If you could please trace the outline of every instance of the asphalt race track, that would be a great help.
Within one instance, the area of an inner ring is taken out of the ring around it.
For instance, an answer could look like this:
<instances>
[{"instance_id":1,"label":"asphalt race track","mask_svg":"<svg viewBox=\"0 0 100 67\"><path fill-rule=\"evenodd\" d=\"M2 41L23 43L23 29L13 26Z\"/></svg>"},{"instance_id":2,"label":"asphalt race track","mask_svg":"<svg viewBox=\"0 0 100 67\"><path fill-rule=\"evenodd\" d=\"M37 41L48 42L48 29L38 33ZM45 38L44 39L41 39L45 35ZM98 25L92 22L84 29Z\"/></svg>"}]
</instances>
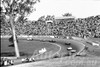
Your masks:
<instances>
[{"instance_id":1,"label":"asphalt race track","mask_svg":"<svg viewBox=\"0 0 100 67\"><path fill-rule=\"evenodd\" d=\"M58 54L61 54L65 52L67 53L67 50L66 50L68 47L72 47L73 50L76 50L75 56L76 54L79 54L85 48L85 46L88 46L89 47L89 51L86 52L91 55L94 55L94 56L100 56L100 47L99 48L95 47L87 43L86 43L86 41L73 40L73 39L59 39L59 38L48 38L48 37L47 38L45 37L44 39L43 37L33 38L33 41L36 41L37 40L37 41L40 41L40 45L42 46L41 49L43 46L45 47L46 46L49 49L49 52L50 50L53 50L53 54L52 55L56 55L58 53ZM31 49L34 49L31 47L29 51L31 54L33 50L31 50ZM53 42L48 42L49 40L57 41L53 43ZM20 64L17 67L21 67L20 65L22 65L22 64ZM30 42L33 43L32 41L28 41L30 43ZM27 45L28 43L23 43ZM70 43L70 45L65 45ZM51 46L50 45L52 44L53 45L53 47ZM43 43L43 45L41 45L41 43ZM1 47L2 48L2 52L4 47L3 48ZM47 44L44 46L44 44ZM38 48L40 49L40 46ZM49 48L52 47L51 49ZM14 49L11 50L13 51ZM26 39L24 39L25 41ZM27 47L25 47L26 49ZM8 49L6 48L6 50ZM3 43L3 41L2 42ZM44 41L42 42L42 41ZM45 42L47 42L45 43ZM55 49L55 48L57 48ZM23 41L24 42L24 41ZM24 47L23 47L24 48ZM37 56L38 57L38 56ZM14 67L14 66L13 66ZM23 66L22 67L23 67Z\"/></svg>"}]
</instances>

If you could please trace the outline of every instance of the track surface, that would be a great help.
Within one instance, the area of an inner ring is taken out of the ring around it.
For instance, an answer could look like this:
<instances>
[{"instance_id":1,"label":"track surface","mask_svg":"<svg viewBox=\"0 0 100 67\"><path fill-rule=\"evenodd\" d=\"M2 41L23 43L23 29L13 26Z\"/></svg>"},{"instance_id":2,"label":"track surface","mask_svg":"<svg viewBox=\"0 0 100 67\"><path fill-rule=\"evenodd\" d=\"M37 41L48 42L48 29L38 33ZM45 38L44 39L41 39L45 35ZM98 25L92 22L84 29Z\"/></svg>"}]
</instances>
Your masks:
<instances>
[{"instance_id":1,"label":"track surface","mask_svg":"<svg viewBox=\"0 0 100 67\"><path fill-rule=\"evenodd\" d=\"M84 48L84 46L88 46L87 45L85 42L77 40L72 40L64 39L60 39L54 38L53 40L57 41L55 42L57 43L51 43L51 44L56 46L60 48L56 50L53 55L58 53L62 53L63 51L63 49L65 45L65 43L71 43L71 47L77 51L77 53L80 53ZM48 40L53 39L51 38L39 38L39 39L43 40L41 39ZM100 51L96 51L95 54L96 52L100 54ZM89 44L88 44L89 47L91 45ZM93 47L94 50L94 47L92 46L89 48ZM18 66L20 67L20 65ZM62 45L63 45L63 46L62 47ZM66 48L65 47L65 49L66 49Z\"/></svg>"}]
</instances>

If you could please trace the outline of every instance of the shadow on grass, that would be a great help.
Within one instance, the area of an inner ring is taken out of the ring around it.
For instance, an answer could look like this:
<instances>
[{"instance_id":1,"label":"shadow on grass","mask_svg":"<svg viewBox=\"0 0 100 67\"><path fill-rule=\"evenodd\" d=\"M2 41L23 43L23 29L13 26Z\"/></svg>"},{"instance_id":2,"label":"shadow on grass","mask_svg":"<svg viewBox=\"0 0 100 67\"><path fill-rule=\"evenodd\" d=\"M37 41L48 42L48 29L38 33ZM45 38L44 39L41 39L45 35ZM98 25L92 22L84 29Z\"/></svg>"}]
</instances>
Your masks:
<instances>
[{"instance_id":1,"label":"shadow on grass","mask_svg":"<svg viewBox=\"0 0 100 67\"><path fill-rule=\"evenodd\" d=\"M15 52L2 52L1 55L1 57L10 57L15 56ZM29 56L30 54L24 52L20 52L20 56Z\"/></svg>"}]
</instances>

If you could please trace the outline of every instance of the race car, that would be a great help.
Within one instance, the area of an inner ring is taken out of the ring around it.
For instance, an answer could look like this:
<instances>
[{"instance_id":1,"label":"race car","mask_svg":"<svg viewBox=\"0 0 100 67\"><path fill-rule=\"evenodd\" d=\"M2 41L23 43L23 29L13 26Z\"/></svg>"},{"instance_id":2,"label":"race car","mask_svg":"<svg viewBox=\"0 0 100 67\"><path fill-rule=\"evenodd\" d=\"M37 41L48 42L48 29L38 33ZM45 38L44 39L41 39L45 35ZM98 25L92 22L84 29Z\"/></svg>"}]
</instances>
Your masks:
<instances>
[{"instance_id":1,"label":"race car","mask_svg":"<svg viewBox=\"0 0 100 67\"><path fill-rule=\"evenodd\" d=\"M22 63L32 62L35 61L34 58L25 58L21 59Z\"/></svg>"}]
</instances>

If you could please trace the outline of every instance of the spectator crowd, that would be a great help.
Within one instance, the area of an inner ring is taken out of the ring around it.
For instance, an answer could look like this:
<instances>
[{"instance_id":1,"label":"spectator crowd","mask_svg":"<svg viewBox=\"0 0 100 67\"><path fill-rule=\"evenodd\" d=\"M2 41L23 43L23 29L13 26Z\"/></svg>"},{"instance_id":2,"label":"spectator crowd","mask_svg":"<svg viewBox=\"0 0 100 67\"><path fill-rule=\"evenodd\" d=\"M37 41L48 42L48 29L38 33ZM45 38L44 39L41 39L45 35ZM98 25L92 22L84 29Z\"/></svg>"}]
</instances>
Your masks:
<instances>
[{"instance_id":1,"label":"spectator crowd","mask_svg":"<svg viewBox=\"0 0 100 67\"><path fill-rule=\"evenodd\" d=\"M100 38L100 15L88 17L86 18L79 18L75 19L77 18L71 19L60 19L58 22L57 18L56 20L54 16L47 15L45 18L45 16L41 16L37 21L33 21L23 20L18 22L14 24L15 26L17 36L18 35L48 35L63 36L76 36L84 38L85 37L93 37ZM11 32L11 27L10 23L7 23L1 22L1 35L9 35L13 34ZM47 22L45 21L49 21L50 20L53 22Z\"/></svg>"}]
</instances>

